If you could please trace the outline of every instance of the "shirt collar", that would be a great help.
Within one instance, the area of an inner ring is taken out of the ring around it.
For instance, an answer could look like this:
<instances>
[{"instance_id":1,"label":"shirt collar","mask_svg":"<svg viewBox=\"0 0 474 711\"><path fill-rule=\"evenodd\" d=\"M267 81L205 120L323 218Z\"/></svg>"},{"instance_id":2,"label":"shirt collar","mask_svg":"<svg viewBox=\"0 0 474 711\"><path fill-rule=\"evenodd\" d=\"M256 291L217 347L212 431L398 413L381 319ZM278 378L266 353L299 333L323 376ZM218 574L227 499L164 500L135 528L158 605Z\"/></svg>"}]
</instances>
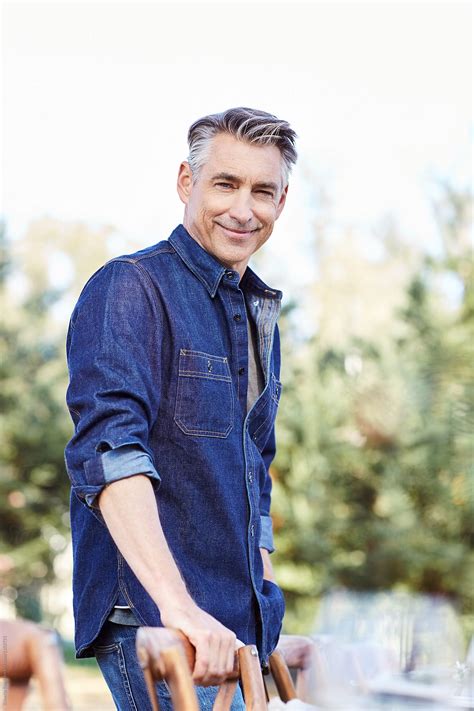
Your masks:
<instances>
[{"instance_id":1,"label":"shirt collar","mask_svg":"<svg viewBox=\"0 0 474 711\"><path fill-rule=\"evenodd\" d=\"M180 257L186 265L204 285L213 299L216 295L219 284L227 269L221 264L196 241L191 236L184 226L180 224L169 237L169 241ZM282 299L282 292L267 286L248 266L240 282L244 290L248 289L259 292L267 298Z\"/></svg>"},{"instance_id":2,"label":"shirt collar","mask_svg":"<svg viewBox=\"0 0 474 711\"><path fill-rule=\"evenodd\" d=\"M263 295L264 297L281 301L283 295L281 291L268 286L265 282L263 282L249 266L247 268L241 280L241 285L244 291L248 290Z\"/></svg>"},{"instance_id":3,"label":"shirt collar","mask_svg":"<svg viewBox=\"0 0 474 711\"><path fill-rule=\"evenodd\" d=\"M199 245L197 241L193 239L184 226L181 223L173 232L169 238L169 241L182 260L187 266L204 285L212 298L216 294L220 281L226 270L217 260Z\"/></svg>"}]
</instances>

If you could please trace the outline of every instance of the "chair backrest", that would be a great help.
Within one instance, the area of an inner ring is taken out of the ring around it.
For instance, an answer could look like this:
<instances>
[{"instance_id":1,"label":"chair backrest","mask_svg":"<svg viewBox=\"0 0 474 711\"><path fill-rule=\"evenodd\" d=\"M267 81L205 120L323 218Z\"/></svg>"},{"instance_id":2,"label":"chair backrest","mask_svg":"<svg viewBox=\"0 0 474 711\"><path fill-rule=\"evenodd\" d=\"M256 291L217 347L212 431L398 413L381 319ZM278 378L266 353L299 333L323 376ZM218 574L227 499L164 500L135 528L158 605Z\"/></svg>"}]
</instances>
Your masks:
<instances>
[{"instance_id":1,"label":"chair backrest","mask_svg":"<svg viewBox=\"0 0 474 711\"><path fill-rule=\"evenodd\" d=\"M194 649L185 636L178 631L163 628L141 627L138 631L136 641L137 654L145 679L153 711L160 711L154 682L166 680L169 687L175 711L200 711L191 675L194 664ZM237 650L233 674L221 685L214 704L214 711L226 711L230 708L239 678L241 679L247 709L254 711L265 711L267 707L267 700L257 651L254 645L247 645Z\"/></svg>"},{"instance_id":2,"label":"chair backrest","mask_svg":"<svg viewBox=\"0 0 474 711\"><path fill-rule=\"evenodd\" d=\"M6 711L19 711L26 700L29 689L29 682L32 676L37 679L42 703L45 708L66 711L71 708L65 688L63 676L63 663L61 650L58 644L58 638L55 631L26 620L0 620L0 632L3 642L4 655L3 666L3 674L8 681L7 693L2 708Z\"/></svg>"}]
</instances>

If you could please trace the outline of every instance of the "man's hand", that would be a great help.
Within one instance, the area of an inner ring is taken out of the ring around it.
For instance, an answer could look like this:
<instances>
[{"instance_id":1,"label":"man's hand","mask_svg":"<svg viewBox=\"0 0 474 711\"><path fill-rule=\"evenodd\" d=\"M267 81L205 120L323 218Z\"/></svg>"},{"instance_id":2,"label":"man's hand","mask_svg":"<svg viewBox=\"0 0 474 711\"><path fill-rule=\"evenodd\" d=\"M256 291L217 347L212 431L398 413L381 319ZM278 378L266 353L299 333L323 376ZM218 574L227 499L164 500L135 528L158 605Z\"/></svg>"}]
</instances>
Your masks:
<instances>
[{"instance_id":1,"label":"man's hand","mask_svg":"<svg viewBox=\"0 0 474 711\"><path fill-rule=\"evenodd\" d=\"M167 627L178 629L184 633L196 650L195 664L193 674L193 679L196 684L206 686L219 684L227 678L234 668L234 662L235 652L238 647L243 646L242 642L238 641L235 634L199 607L190 599L186 607L171 606L160 611L163 624Z\"/></svg>"}]
</instances>

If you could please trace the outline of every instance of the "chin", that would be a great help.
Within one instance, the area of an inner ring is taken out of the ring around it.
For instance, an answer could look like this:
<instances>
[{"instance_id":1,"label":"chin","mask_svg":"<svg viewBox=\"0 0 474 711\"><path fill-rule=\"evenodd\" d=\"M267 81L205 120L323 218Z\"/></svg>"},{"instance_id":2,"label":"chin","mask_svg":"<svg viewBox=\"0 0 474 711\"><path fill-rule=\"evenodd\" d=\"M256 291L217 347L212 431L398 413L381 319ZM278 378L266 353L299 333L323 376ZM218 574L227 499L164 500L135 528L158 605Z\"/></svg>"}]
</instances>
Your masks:
<instances>
[{"instance_id":1,"label":"chin","mask_svg":"<svg viewBox=\"0 0 474 711\"><path fill-rule=\"evenodd\" d=\"M214 253L214 257L225 267L228 269L231 269L237 272L241 263L247 261L248 259L247 255L223 253Z\"/></svg>"},{"instance_id":2,"label":"chin","mask_svg":"<svg viewBox=\"0 0 474 711\"><path fill-rule=\"evenodd\" d=\"M227 253L220 254L215 255L219 262L228 268L232 269L236 268L232 265L234 265L238 262L242 261L242 257L233 254L231 255Z\"/></svg>"}]
</instances>

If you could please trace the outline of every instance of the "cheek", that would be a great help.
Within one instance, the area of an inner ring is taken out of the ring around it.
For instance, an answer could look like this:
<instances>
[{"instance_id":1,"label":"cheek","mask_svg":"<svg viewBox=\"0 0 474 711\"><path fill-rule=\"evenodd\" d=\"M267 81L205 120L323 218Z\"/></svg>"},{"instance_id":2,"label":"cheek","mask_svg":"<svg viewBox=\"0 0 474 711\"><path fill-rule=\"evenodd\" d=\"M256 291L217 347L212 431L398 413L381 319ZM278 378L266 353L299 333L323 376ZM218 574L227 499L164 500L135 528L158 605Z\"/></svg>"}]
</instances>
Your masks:
<instances>
[{"instance_id":1,"label":"cheek","mask_svg":"<svg viewBox=\"0 0 474 711\"><path fill-rule=\"evenodd\" d=\"M230 202L228 197L224 195L214 196L208 201L207 205L207 209L209 214L218 215L224 214L228 210L230 206Z\"/></svg>"},{"instance_id":2,"label":"cheek","mask_svg":"<svg viewBox=\"0 0 474 711\"><path fill-rule=\"evenodd\" d=\"M201 219L206 220L211 220L215 217L222 214L226 212L227 206L224 200L220 199L213 198L215 199L208 200L201 205L200 211Z\"/></svg>"},{"instance_id":3,"label":"cheek","mask_svg":"<svg viewBox=\"0 0 474 711\"><path fill-rule=\"evenodd\" d=\"M255 211L255 214L259 220L267 226L271 228L277 217L277 211L275 205L271 204L259 206Z\"/></svg>"},{"instance_id":4,"label":"cheek","mask_svg":"<svg viewBox=\"0 0 474 711\"><path fill-rule=\"evenodd\" d=\"M196 221L203 225L207 225L211 222L212 218L212 214L209 209L209 207L205 204L200 204L197 210L196 215Z\"/></svg>"}]
</instances>

